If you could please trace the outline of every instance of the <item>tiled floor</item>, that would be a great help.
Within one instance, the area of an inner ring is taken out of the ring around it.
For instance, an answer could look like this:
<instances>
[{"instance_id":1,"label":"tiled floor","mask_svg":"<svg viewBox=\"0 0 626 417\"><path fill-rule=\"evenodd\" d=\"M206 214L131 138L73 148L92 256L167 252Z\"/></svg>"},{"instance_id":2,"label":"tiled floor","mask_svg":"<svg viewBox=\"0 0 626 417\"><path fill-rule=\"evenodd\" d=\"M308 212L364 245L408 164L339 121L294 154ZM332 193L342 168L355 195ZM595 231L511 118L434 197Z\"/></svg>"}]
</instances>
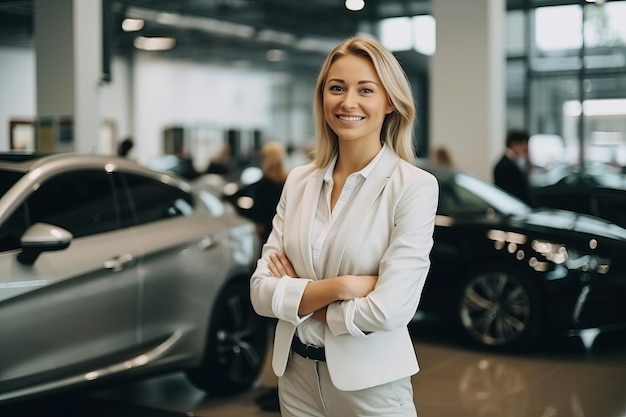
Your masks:
<instances>
[{"instance_id":1,"label":"tiled floor","mask_svg":"<svg viewBox=\"0 0 626 417\"><path fill-rule=\"evenodd\" d=\"M445 329L431 323L418 323L413 328L415 345L422 369L413 379L415 399L420 416L429 417L626 417L626 332L617 332L599 336L589 348L579 338L563 339L550 345L513 355L493 355L466 347L446 336ZM264 390L260 387L243 395L225 400L210 398L188 384L182 375L176 374L125 384L99 392L89 398L117 404L126 404L130 407L144 406L143 412L133 414L130 410L125 416L157 417L159 412L151 414L149 410L167 412L182 416L219 417L277 417L279 413L264 413L254 404L254 397ZM273 379L267 367L260 383L269 385ZM61 411L39 416L65 417ZM117 411L109 415L118 417L123 414ZM109 416L100 412L98 416Z\"/></svg>"}]
</instances>

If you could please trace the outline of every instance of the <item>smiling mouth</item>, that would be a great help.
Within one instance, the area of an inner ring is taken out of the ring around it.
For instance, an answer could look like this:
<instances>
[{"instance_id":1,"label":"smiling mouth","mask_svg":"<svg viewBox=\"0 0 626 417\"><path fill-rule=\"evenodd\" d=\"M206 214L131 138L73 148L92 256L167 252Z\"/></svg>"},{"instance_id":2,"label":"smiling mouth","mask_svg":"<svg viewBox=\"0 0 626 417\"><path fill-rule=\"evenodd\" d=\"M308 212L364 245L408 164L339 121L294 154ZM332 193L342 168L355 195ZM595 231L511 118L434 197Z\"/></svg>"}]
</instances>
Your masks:
<instances>
[{"instance_id":1,"label":"smiling mouth","mask_svg":"<svg viewBox=\"0 0 626 417\"><path fill-rule=\"evenodd\" d=\"M350 122L354 122L359 121L364 119L364 117L358 116L345 116L337 115L337 118L343 121Z\"/></svg>"}]
</instances>

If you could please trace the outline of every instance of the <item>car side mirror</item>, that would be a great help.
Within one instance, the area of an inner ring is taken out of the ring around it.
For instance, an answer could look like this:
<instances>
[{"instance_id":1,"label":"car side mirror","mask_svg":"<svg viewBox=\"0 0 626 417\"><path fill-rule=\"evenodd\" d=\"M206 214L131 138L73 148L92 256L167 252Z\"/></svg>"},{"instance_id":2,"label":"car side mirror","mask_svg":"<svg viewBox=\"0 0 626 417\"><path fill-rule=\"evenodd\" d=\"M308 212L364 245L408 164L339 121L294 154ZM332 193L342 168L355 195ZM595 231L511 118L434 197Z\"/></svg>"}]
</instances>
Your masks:
<instances>
[{"instance_id":1,"label":"car side mirror","mask_svg":"<svg viewBox=\"0 0 626 417\"><path fill-rule=\"evenodd\" d=\"M50 224L38 222L29 227L24 234L21 239L22 252L18 256L18 261L27 265L32 265L42 252L60 250L66 249L71 243L73 236L70 232L62 228Z\"/></svg>"}]
</instances>

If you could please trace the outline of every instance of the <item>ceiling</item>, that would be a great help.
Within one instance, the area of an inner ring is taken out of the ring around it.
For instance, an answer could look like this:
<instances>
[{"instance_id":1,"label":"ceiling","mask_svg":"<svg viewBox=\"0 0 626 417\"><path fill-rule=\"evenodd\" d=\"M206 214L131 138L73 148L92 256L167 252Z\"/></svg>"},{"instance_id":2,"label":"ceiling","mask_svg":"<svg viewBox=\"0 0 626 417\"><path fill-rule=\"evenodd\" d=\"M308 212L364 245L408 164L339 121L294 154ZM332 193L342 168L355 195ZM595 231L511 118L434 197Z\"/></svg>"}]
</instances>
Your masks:
<instances>
[{"instance_id":1,"label":"ceiling","mask_svg":"<svg viewBox=\"0 0 626 417\"><path fill-rule=\"evenodd\" d=\"M101 0L110 11L112 47L116 54L129 54L135 51L133 41L138 36L170 36L176 38L176 44L171 50L157 53L170 58L217 62L273 70L292 70L318 68L321 61L330 48L342 39L372 25L382 18L429 13L430 0L366 0L366 8L357 12L347 10L342 0ZM0 0L0 45L33 46L35 0ZM121 28L122 21L127 17L144 19L144 27L138 32L124 32ZM272 61L267 59L267 52L275 48L283 52L273 52L279 59Z\"/></svg>"}]
</instances>

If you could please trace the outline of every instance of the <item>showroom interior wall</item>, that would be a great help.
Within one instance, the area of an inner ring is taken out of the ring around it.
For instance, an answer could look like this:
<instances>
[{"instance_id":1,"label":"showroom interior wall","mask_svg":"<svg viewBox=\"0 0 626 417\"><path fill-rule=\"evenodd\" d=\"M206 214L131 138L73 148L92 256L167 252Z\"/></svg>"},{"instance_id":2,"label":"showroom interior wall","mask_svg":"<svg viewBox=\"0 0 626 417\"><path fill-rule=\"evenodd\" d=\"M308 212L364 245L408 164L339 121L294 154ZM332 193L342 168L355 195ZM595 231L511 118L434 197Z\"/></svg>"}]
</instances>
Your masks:
<instances>
[{"instance_id":1,"label":"showroom interior wall","mask_svg":"<svg viewBox=\"0 0 626 417\"><path fill-rule=\"evenodd\" d=\"M32 48L4 47L0 48L0 91L4 92L0 96L0 116L3 126L9 126L10 120L34 121L37 113L36 106L36 87L35 52ZM115 75L116 82L101 86L98 108L103 122L103 126L110 125L107 121L114 122L117 134L121 137L131 134L131 111L129 94L131 86L128 65L125 59L117 58L112 61L112 71ZM105 153L110 150L110 144L102 142L104 131L88 141L88 151L98 153ZM8 128L0 129L0 149L6 150L10 149L10 133Z\"/></svg>"},{"instance_id":2,"label":"showroom interior wall","mask_svg":"<svg viewBox=\"0 0 626 417\"><path fill-rule=\"evenodd\" d=\"M504 29L506 5L504 0L473 0L471 7L460 7L457 0L432 0L433 14L437 23L436 29L437 49L430 62L430 114L431 146L444 146L449 149L458 166L488 181L492 179L491 171L494 162L504 149L505 122L504 111L506 106L504 73L505 69Z\"/></svg>"},{"instance_id":3,"label":"showroom interior wall","mask_svg":"<svg viewBox=\"0 0 626 417\"><path fill-rule=\"evenodd\" d=\"M273 138L296 144L304 144L311 136L312 129L310 100L315 79L313 74L294 87L288 74L264 72L248 68L235 68L182 60L172 61L154 57L147 53L136 53L133 57L115 56L112 61L111 82L94 82L83 88L96 89L97 103L94 107L100 116L95 133L88 138L76 137L74 150L99 153L113 153L115 148L112 138L116 141L128 136L135 138L134 156L141 162L147 162L163 153L164 130L174 126L183 127L190 137L197 165L201 168L211 154L219 150L225 129L238 129L245 140L254 131L260 131L264 138ZM0 100L0 119L6 127L12 119L34 120L37 115L36 69L37 51L27 48L0 47L0 91L6 92ZM62 97L56 115L67 115L73 97ZM39 94L50 94L48 106L54 106L54 100L66 93L56 88ZM10 149L8 129L0 132L0 147ZM49 44L50 49L67 47L56 44ZM54 114L47 110L45 114Z\"/></svg>"},{"instance_id":4,"label":"showroom interior wall","mask_svg":"<svg viewBox=\"0 0 626 417\"><path fill-rule=\"evenodd\" d=\"M9 121L16 120L28 122L32 120L36 111L35 106L36 95L35 88L35 57L34 52L31 48L9 47L0 47L0 121L2 128L0 128L0 150L10 150L9 133Z\"/></svg>"},{"instance_id":5,"label":"showroom interior wall","mask_svg":"<svg viewBox=\"0 0 626 417\"><path fill-rule=\"evenodd\" d=\"M200 63L176 61L154 58L145 52L132 60L119 56L112 60L112 82L101 85L98 105L101 121L101 132L95 137L85 141L88 152L109 153L114 151L108 139L111 135L110 129L114 129L113 138L120 139L129 136L136 137L135 157L146 162L162 153L163 130L172 126L183 126L201 142L195 144L200 151L213 152L217 137L226 129L235 128L245 130L261 129L265 136L303 145L311 136L310 107L311 85L303 83L293 87L286 74L262 73L248 69L235 69ZM28 48L0 47L0 119L5 127L11 119L33 120L36 114L35 73L35 50ZM10 149L8 128L0 131L0 149ZM207 155L199 155L198 165L202 165L202 160Z\"/></svg>"},{"instance_id":6,"label":"showroom interior wall","mask_svg":"<svg viewBox=\"0 0 626 417\"><path fill-rule=\"evenodd\" d=\"M86 153L92 149L89 138L97 138L100 119L98 107L102 66L102 0L58 0L53 2L46 0L35 0L34 32L34 43L36 47L36 106L38 118L37 148L41 150L54 152L73 151Z\"/></svg>"},{"instance_id":7,"label":"showroom interior wall","mask_svg":"<svg viewBox=\"0 0 626 417\"><path fill-rule=\"evenodd\" d=\"M205 127L204 132L194 139L192 146L200 146L189 150L192 154L205 153L215 153L219 150L223 137L213 137L231 128L235 128L247 132L259 129L264 132L271 131L272 108L271 95L274 80L271 74L258 73L248 70L214 67L188 62L170 61L154 58L145 52L136 56L134 63L134 129L138 154L144 159L150 160L162 154L162 139L164 129L174 126L190 127L187 132L193 132L193 127Z\"/></svg>"}]
</instances>

